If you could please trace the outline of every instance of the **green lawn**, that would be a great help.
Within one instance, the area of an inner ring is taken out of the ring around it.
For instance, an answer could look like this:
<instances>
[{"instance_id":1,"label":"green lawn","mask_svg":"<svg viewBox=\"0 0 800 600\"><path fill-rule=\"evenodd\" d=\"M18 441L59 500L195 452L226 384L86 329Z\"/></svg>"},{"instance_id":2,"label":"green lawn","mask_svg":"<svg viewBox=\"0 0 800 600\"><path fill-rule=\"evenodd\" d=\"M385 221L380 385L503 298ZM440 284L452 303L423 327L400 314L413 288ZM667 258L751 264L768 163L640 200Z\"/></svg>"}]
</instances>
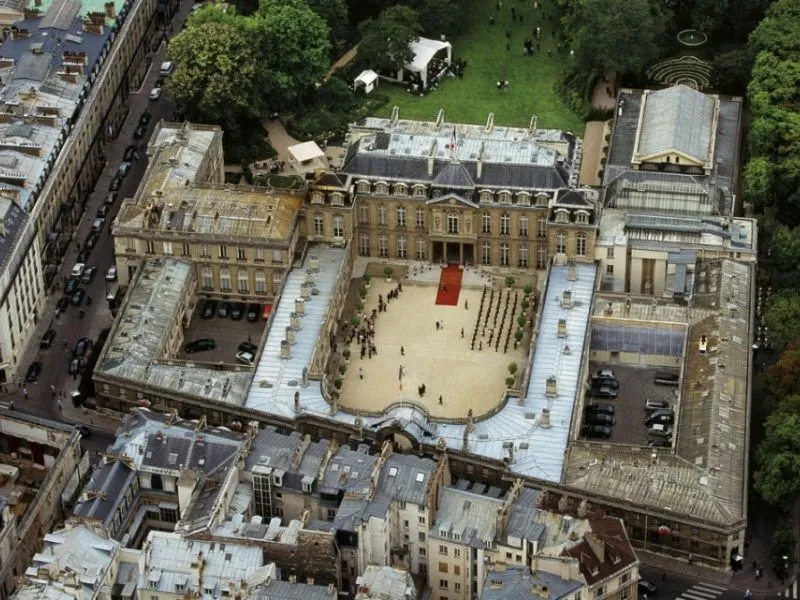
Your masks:
<instances>
[{"instance_id":1,"label":"green lawn","mask_svg":"<svg viewBox=\"0 0 800 600\"><path fill-rule=\"evenodd\" d=\"M558 55L552 31L559 21L547 21L548 10L554 14L553 0L547 0L534 10L532 0L523 0L516 4L517 14L522 13L523 23L511 21L511 1L505 0L501 12L496 10L495 0L466 0L464 8L468 15L465 32L453 41L453 55L466 59L468 64L463 80L449 77L444 79L440 89L422 98L409 94L404 88L382 81L378 92L390 96L390 102L381 109L378 116L389 116L394 105L400 106L400 118L435 120L439 108L444 108L446 121L485 124L489 112L495 112L495 124L513 126L528 126L532 114L538 115L538 127L563 129L583 134L583 122L563 102L554 89L564 63L569 60L566 48ZM524 56L522 52L525 39L533 36L533 28L537 25L542 28L540 43L541 51L532 56ZM506 94L496 88L497 80L509 80L510 91ZM496 18L495 26L488 25L490 15ZM511 39L507 41L505 34L507 27L511 32ZM553 57L548 58L547 49L552 50ZM511 49L505 48L508 41Z\"/></svg>"}]
</instances>

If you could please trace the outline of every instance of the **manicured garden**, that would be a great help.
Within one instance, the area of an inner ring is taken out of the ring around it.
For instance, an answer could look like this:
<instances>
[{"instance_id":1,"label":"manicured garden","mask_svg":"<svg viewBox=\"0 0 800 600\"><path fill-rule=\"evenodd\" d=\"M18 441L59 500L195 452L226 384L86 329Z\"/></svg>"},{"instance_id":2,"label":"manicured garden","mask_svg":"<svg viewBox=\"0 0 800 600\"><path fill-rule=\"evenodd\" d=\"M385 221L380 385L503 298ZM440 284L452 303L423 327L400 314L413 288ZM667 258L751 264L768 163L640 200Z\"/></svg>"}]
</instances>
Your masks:
<instances>
[{"instance_id":1,"label":"manicured garden","mask_svg":"<svg viewBox=\"0 0 800 600\"><path fill-rule=\"evenodd\" d=\"M563 66L570 60L569 49L562 44L561 53L557 49L558 40L552 33L559 28L553 0L546 0L535 8L533 0L526 0L515 5L506 0L498 12L495 2L487 0L468 0L463 8L468 16L463 34L453 40L453 55L468 61L463 79L446 77L439 88L423 97L414 96L401 86L382 81L378 89L380 94L389 96L390 101L379 110L378 116L389 116L394 105L400 106L400 118L434 120L440 108L445 109L445 119L450 122L485 123L489 113L494 112L496 125L527 126L533 113L537 115L539 127L563 129L583 133L583 124L557 94L556 88ZM523 55L524 41L529 38L540 48L533 56ZM497 88L497 81L509 81L509 91L505 93ZM535 38L534 28L541 27L541 38ZM516 20L512 22L511 7L516 11ZM490 25L490 17L495 18L495 25ZM508 30L511 38L505 37Z\"/></svg>"}]
</instances>

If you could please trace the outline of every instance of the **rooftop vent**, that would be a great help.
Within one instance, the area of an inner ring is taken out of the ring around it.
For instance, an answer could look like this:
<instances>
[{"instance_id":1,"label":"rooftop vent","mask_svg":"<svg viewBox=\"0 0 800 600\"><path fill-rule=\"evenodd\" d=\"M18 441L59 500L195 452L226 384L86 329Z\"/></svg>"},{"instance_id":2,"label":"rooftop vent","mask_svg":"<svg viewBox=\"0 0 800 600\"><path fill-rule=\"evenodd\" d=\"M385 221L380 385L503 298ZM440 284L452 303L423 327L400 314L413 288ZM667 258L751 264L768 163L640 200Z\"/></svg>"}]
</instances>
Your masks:
<instances>
[{"instance_id":1,"label":"rooftop vent","mask_svg":"<svg viewBox=\"0 0 800 600\"><path fill-rule=\"evenodd\" d=\"M547 377L546 384L546 396L553 397L557 396L557 379L555 376Z\"/></svg>"},{"instance_id":2,"label":"rooftop vent","mask_svg":"<svg viewBox=\"0 0 800 600\"><path fill-rule=\"evenodd\" d=\"M572 308L572 292L569 290L565 290L562 295L561 304L562 308Z\"/></svg>"},{"instance_id":3,"label":"rooftop vent","mask_svg":"<svg viewBox=\"0 0 800 600\"><path fill-rule=\"evenodd\" d=\"M557 337L562 338L567 337L567 323L566 319L559 319L557 327Z\"/></svg>"}]
</instances>

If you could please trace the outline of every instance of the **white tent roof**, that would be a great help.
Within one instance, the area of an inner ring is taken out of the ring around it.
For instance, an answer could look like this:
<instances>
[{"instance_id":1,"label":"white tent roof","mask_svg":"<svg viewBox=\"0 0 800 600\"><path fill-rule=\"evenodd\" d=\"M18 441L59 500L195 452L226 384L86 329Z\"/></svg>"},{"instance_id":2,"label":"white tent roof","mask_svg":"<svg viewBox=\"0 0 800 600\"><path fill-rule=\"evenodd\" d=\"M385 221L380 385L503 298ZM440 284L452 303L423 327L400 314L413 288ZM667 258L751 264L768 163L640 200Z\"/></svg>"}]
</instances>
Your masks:
<instances>
[{"instance_id":1,"label":"white tent roof","mask_svg":"<svg viewBox=\"0 0 800 600\"><path fill-rule=\"evenodd\" d=\"M429 62L437 52L443 49L452 47L450 43L445 41L439 41L427 38L419 38L417 41L411 44L411 49L415 55L413 61L409 64L404 67L410 71L421 72L425 71Z\"/></svg>"},{"instance_id":2,"label":"white tent roof","mask_svg":"<svg viewBox=\"0 0 800 600\"><path fill-rule=\"evenodd\" d=\"M367 85L368 85L378 79L378 75L375 71L367 69L363 71L356 77L355 81L358 82L360 81Z\"/></svg>"},{"instance_id":3,"label":"white tent roof","mask_svg":"<svg viewBox=\"0 0 800 600\"><path fill-rule=\"evenodd\" d=\"M316 143L312 141L301 143L287 148L289 152L295 161L302 163L319 158L324 158L325 154Z\"/></svg>"}]
</instances>

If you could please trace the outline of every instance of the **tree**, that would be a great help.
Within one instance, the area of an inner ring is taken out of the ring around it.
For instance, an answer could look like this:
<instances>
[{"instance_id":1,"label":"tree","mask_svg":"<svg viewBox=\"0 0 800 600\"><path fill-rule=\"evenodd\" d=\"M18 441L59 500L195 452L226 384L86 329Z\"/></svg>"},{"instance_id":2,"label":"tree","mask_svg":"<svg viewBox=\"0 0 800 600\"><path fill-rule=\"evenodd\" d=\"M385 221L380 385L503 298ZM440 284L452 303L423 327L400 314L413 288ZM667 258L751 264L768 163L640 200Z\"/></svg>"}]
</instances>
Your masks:
<instances>
[{"instance_id":1,"label":"tree","mask_svg":"<svg viewBox=\"0 0 800 600\"><path fill-rule=\"evenodd\" d=\"M768 52L783 60L800 60L800 46L798 42L800 38L800 4L795 0L775 0L767 10L765 16L750 36L749 43L754 54L762 52Z\"/></svg>"},{"instance_id":2,"label":"tree","mask_svg":"<svg viewBox=\"0 0 800 600\"><path fill-rule=\"evenodd\" d=\"M422 31L417 12L405 5L396 5L382 12L375 20L369 19L363 22L360 27L362 37L358 50L358 61L365 66L380 72L392 71L397 72L413 60L414 55L410 45L418 40Z\"/></svg>"},{"instance_id":3,"label":"tree","mask_svg":"<svg viewBox=\"0 0 800 600\"><path fill-rule=\"evenodd\" d=\"M417 10L423 35L438 39L442 34L451 37L460 33L464 17L466 13L461 3L454 0L418 0L410 3L411 7Z\"/></svg>"},{"instance_id":4,"label":"tree","mask_svg":"<svg viewBox=\"0 0 800 600\"><path fill-rule=\"evenodd\" d=\"M716 55L712 61L712 69L714 80L714 87L727 94L738 95L743 95L746 91L753 66L753 57L747 46L743 45L732 50Z\"/></svg>"},{"instance_id":5,"label":"tree","mask_svg":"<svg viewBox=\"0 0 800 600\"><path fill-rule=\"evenodd\" d=\"M772 163L766 156L754 156L746 165L743 171L743 177L742 182L744 197L756 207L761 209L765 206L770 206L774 203L773 180L774 176Z\"/></svg>"},{"instance_id":6,"label":"tree","mask_svg":"<svg viewBox=\"0 0 800 600\"><path fill-rule=\"evenodd\" d=\"M328 27L329 31L329 38L333 52L336 54L344 49L348 41L350 28L349 23L348 7L345 0L307 0L309 7L324 20Z\"/></svg>"},{"instance_id":7,"label":"tree","mask_svg":"<svg viewBox=\"0 0 800 600\"><path fill-rule=\"evenodd\" d=\"M775 400L769 404L780 406L787 412L791 412L797 405L793 400L789 402L789 398L800 399L800 346L793 342L786 349L775 363L767 367L764 377L764 383L770 395Z\"/></svg>"},{"instance_id":8,"label":"tree","mask_svg":"<svg viewBox=\"0 0 800 600\"><path fill-rule=\"evenodd\" d=\"M235 128L238 120L251 114L251 102L256 62L249 43L243 32L232 25L214 22L210 22L188 28L172 39L166 56L174 63L174 70L166 84L167 92L187 119L203 122L222 123L225 127Z\"/></svg>"},{"instance_id":9,"label":"tree","mask_svg":"<svg viewBox=\"0 0 800 600\"><path fill-rule=\"evenodd\" d=\"M773 533L770 549L770 554L773 562L779 569L789 567L794 564L797 544L794 534L794 529L791 521L783 520L776 528Z\"/></svg>"},{"instance_id":10,"label":"tree","mask_svg":"<svg viewBox=\"0 0 800 600\"><path fill-rule=\"evenodd\" d=\"M764 437L757 451L757 468L754 479L754 487L767 502L786 509L791 507L800 492L800 415L775 412L766 419Z\"/></svg>"},{"instance_id":11,"label":"tree","mask_svg":"<svg viewBox=\"0 0 800 600\"><path fill-rule=\"evenodd\" d=\"M691 14L693 27L709 35L712 35L726 24L726 15L728 11L728 0L695 0Z\"/></svg>"},{"instance_id":12,"label":"tree","mask_svg":"<svg viewBox=\"0 0 800 600\"><path fill-rule=\"evenodd\" d=\"M764 317L770 339L780 348L785 347L800 336L800 295L795 292L776 296L769 301Z\"/></svg>"},{"instance_id":13,"label":"tree","mask_svg":"<svg viewBox=\"0 0 800 600\"><path fill-rule=\"evenodd\" d=\"M317 83L321 83L330 65L329 54L328 28L323 19L312 10L304 0L261 0L258 10L249 21L249 27L259 60L256 86L263 98L263 103L269 103L272 108L282 108L295 107Z\"/></svg>"},{"instance_id":14,"label":"tree","mask_svg":"<svg viewBox=\"0 0 800 600\"><path fill-rule=\"evenodd\" d=\"M787 227L779 225L772 234L769 247L770 251L770 256L769 260L771 269L781 276L789 275L796 272L800 269L800 235Z\"/></svg>"}]
</instances>

